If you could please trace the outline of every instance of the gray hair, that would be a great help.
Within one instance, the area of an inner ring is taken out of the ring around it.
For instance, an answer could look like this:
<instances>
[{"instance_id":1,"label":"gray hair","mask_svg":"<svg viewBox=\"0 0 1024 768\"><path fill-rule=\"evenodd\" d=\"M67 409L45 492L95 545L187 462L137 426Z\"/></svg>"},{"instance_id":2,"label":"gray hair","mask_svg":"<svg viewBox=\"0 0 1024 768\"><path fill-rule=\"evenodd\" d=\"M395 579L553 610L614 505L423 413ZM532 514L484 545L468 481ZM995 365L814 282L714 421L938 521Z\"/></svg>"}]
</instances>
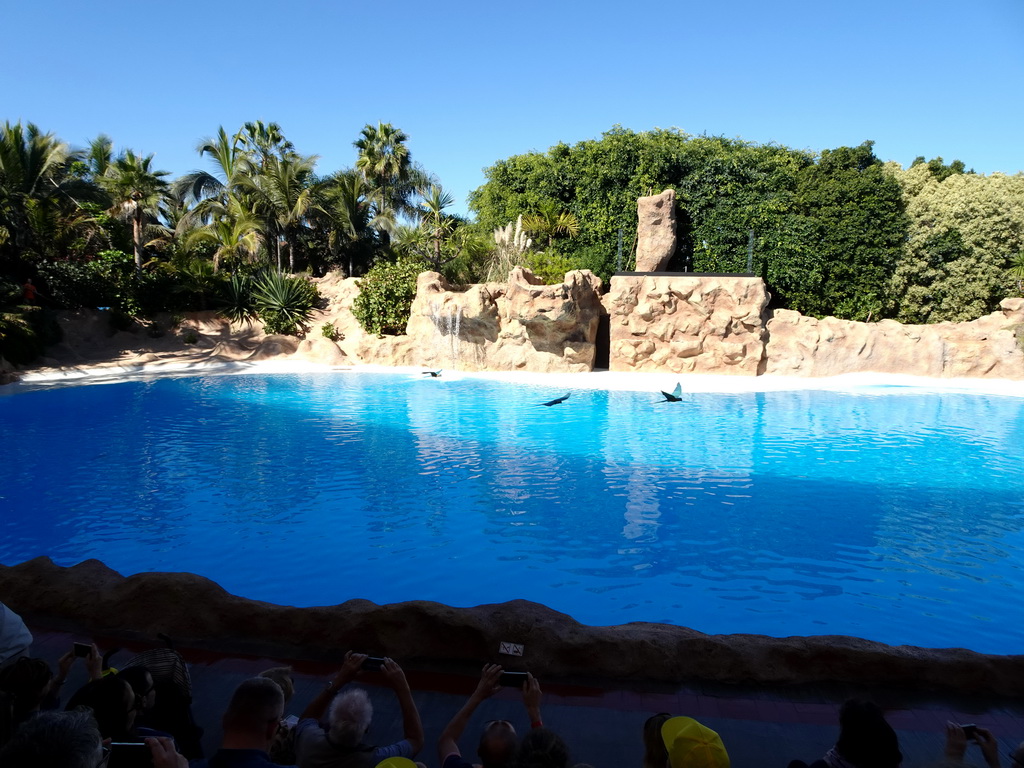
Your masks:
<instances>
[{"instance_id":1,"label":"gray hair","mask_svg":"<svg viewBox=\"0 0 1024 768\"><path fill-rule=\"evenodd\" d=\"M342 746L347 747L352 747L358 744L368 729L372 718L373 710L369 697L365 690L358 688L354 688L339 693L331 703L329 714L329 733L332 739Z\"/></svg>"},{"instance_id":2,"label":"gray hair","mask_svg":"<svg viewBox=\"0 0 1024 768\"><path fill-rule=\"evenodd\" d=\"M97 723L89 711L52 711L41 713L24 722L0 752L0 764L7 768L37 768L41 766L59 766L63 768L95 768L100 758L101 738Z\"/></svg>"}]
</instances>

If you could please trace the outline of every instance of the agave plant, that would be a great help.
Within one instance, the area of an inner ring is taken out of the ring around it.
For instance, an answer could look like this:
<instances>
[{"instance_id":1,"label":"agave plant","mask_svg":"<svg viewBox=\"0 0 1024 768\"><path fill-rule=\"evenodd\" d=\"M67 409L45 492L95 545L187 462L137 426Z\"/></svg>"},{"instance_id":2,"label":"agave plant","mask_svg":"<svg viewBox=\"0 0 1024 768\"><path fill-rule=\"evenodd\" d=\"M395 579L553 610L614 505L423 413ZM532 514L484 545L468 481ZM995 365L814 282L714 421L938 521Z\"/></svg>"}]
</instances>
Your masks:
<instances>
[{"instance_id":1,"label":"agave plant","mask_svg":"<svg viewBox=\"0 0 1024 768\"><path fill-rule=\"evenodd\" d=\"M254 279L252 294L253 302L266 331L270 333L298 334L303 328L320 297L316 287L305 277L291 277L275 271L268 270Z\"/></svg>"},{"instance_id":2,"label":"agave plant","mask_svg":"<svg viewBox=\"0 0 1024 768\"><path fill-rule=\"evenodd\" d=\"M253 281L250 276L238 274L232 274L229 280L223 284L218 309L219 314L233 322L241 322L257 317L257 312L252 293Z\"/></svg>"}]
</instances>

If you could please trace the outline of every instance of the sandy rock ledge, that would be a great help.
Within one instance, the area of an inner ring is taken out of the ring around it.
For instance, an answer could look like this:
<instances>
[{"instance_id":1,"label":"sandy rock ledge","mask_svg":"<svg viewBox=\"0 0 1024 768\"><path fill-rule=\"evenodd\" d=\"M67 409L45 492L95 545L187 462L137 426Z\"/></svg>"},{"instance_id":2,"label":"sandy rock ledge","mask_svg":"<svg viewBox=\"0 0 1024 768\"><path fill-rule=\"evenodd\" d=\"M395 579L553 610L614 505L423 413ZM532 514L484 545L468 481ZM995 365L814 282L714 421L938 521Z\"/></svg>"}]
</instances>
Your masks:
<instances>
[{"instance_id":1,"label":"sandy rock ledge","mask_svg":"<svg viewBox=\"0 0 1024 768\"><path fill-rule=\"evenodd\" d=\"M423 600L380 606L366 600L351 600L337 606L297 608L255 601L231 595L209 579L186 573L149 573L124 577L93 559L65 569L42 557L14 566L0 565L0 599L33 623L57 629L128 639L153 638L161 631L173 636L181 646L244 654L271 655L318 661L336 661L343 649L356 648L388 653L418 667L476 674L482 660L503 661L514 668L519 665L547 678L626 679L676 683L695 680L764 684L826 682L891 685L923 690L1017 696L1024 692L1024 656L993 656L962 649L927 649L883 644L845 636L771 638L758 635L708 635L686 628L647 623L591 628L545 606L522 600L470 608L454 608ZM522 661L496 655L501 640L526 644Z\"/></svg>"}]
</instances>

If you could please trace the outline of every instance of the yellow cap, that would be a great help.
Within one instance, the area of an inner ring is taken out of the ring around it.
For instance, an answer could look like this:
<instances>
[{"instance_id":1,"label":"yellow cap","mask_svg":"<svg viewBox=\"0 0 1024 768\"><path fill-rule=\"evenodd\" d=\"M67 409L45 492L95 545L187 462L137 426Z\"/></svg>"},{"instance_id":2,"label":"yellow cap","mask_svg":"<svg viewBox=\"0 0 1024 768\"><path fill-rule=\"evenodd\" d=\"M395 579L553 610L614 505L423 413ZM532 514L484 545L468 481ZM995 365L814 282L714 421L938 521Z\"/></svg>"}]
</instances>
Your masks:
<instances>
[{"instance_id":1,"label":"yellow cap","mask_svg":"<svg viewBox=\"0 0 1024 768\"><path fill-rule=\"evenodd\" d=\"M690 717L675 717L666 721L662 726L662 736L669 755L669 763L672 768L729 768L730 762L727 752L718 734Z\"/></svg>"}]
</instances>

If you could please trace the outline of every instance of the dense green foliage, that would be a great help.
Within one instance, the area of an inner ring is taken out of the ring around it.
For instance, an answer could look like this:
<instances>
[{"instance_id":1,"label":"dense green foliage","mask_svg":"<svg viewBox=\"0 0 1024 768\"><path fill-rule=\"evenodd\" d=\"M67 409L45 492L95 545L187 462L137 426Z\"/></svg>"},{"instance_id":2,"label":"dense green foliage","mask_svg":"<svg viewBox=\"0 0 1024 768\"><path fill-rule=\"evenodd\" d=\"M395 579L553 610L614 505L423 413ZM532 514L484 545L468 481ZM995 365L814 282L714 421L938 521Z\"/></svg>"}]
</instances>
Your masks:
<instances>
[{"instance_id":1,"label":"dense green foliage","mask_svg":"<svg viewBox=\"0 0 1024 768\"><path fill-rule=\"evenodd\" d=\"M416 291L417 276L427 267L420 259L405 259L394 262L382 262L372 267L366 275L360 279L360 292L353 303L353 314L367 332L377 334L399 334L404 332L410 316L411 307Z\"/></svg>"},{"instance_id":2,"label":"dense green foliage","mask_svg":"<svg viewBox=\"0 0 1024 768\"><path fill-rule=\"evenodd\" d=\"M1024 248L1024 175L1007 176L998 173L987 177L964 172L962 162L945 166L939 158L928 163L918 163L904 171L895 166L889 169L905 190L910 227L907 244L890 282L896 318L904 322L920 323L970 320L995 310L1002 297L1022 292L1012 269Z\"/></svg>"},{"instance_id":3,"label":"dense green foliage","mask_svg":"<svg viewBox=\"0 0 1024 768\"><path fill-rule=\"evenodd\" d=\"M872 153L870 144L823 152L820 158L779 146L754 144L717 137L693 137L673 129L638 133L616 127L595 141L556 145L546 153L530 153L499 162L486 171L488 182L470 197L482 225L496 229L524 213L525 221L551 221L556 210L575 219L577 232L553 227L532 229L574 267L591 269L605 279L616 269L631 269L636 235L636 198L674 188L678 207L678 249L669 269L705 272L746 272L750 231L754 233L753 270L765 276L781 304L812 314L828 314L863 319L883 311L885 283L899 256L907 232L901 188ZM615 263L620 229L625 246L622 264Z\"/></svg>"}]
</instances>

